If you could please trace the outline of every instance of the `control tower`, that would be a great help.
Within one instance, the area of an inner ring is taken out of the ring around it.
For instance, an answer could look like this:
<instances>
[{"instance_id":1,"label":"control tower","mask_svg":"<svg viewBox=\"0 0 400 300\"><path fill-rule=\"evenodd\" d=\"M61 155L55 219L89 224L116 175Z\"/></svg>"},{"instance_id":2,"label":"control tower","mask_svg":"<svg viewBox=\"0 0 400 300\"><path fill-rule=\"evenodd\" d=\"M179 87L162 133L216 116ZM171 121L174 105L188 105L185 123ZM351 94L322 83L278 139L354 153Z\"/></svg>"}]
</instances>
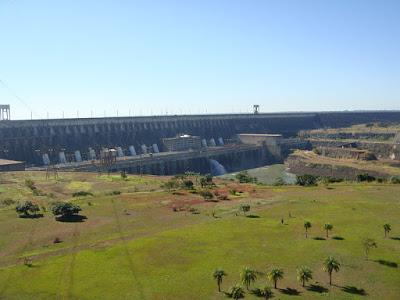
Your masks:
<instances>
[{"instance_id":1,"label":"control tower","mask_svg":"<svg viewBox=\"0 0 400 300\"><path fill-rule=\"evenodd\" d=\"M10 106L9 104L5 105L1 105L0 103L0 121L9 120L10 120Z\"/></svg>"}]
</instances>

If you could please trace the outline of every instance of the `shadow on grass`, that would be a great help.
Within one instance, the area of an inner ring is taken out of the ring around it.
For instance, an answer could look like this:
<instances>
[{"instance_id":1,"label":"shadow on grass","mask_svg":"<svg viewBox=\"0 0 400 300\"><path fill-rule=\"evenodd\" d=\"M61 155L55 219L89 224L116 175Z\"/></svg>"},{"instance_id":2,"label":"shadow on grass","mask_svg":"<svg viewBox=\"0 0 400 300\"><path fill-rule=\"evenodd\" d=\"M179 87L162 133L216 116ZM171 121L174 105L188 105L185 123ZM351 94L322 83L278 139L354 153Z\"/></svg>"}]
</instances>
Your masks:
<instances>
[{"instance_id":1,"label":"shadow on grass","mask_svg":"<svg viewBox=\"0 0 400 300\"><path fill-rule=\"evenodd\" d=\"M282 294L293 296L297 296L301 294L302 293L297 290L298 289L293 289L288 287L285 289L279 289Z\"/></svg>"},{"instance_id":2,"label":"shadow on grass","mask_svg":"<svg viewBox=\"0 0 400 300\"><path fill-rule=\"evenodd\" d=\"M330 290L322 286L318 285L311 284L310 286L306 288L308 291L320 293L328 293L329 291Z\"/></svg>"},{"instance_id":3,"label":"shadow on grass","mask_svg":"<svg viewBox=\"0 0 400 300\"><path fill-rule=\"evenodd\" d=\"M260 216L256 215L248 215L245 217L250 218L260 218Z\"/></svg>"},{"instance_id":4,"label":"shadow on grass","mask_svg":"<svg viewBox=\"0 0 400 300\"><path fill-rule=\"evenodd\" d=\"M225 294L225 296L229 298L233 298L231 293L222 291L221 292ZM238 298L241 299L245 297L246 296L243 296L241 297Z\"/></svg>"},{"instance_id":5,"label":"shadow on grass","mask_svg":"<svg viewBox=\"0 0 400 300\"><path fill-rule=\"evenodd\" d=\"M359 296L364 296L368 295L365 291L364 289L359 289L356 287L347 285L347 286L341 288L342 291L352 294L361 295Z\"/></svg>"},{"instance_id":6,"label":"shadow on grass","mask_svg":"<svg viewBox=\"0 0 400 300\"><path fill-rule=\"evenodd\" d=\"M316 237L312 239L317 240L323 241L321 240L327 240L324 238L320 237Z\"/></svg>"},{"instance_id":7,"label":"shadow on grass","mask_svg":"<svg viewBox=\"0 0 400 300\"><path fill-rule=\"evenodd\" d=\"M333 237L332 238L332 239L337 240L344 240L344 238L339 236L335 236Z\"/></svg>"},{"instance_id":8,"label":"shadow on grass","mask_svg":"<svg viewBox=\"0 0 400 300\"><path fill-rule=\"evenodd\" d=\"M400 241L400 238L398 237L391 237L391 239Z\"/></svg>"},{"instance_id":9,"label":"shadow on grass","mask_svg":"<svg viewBox=\"0 0 400 300\"><path fill-rule=\"evenodd\" d=\"M375 262L379 263L379 264L394 268L397 268L398 266L399 265L395 262L394 262L383 260L379 259L381 260L375 260Z\"/></svg>"},{"instance_id":10,"label":"shadow on grass","mask_svg":"<svg viewBox=\"0 0 400 300\"><path fill-rule=\"evenodd\" d=\"M251 289L250 294L257 296L256 297L262 298L266 298L264 297L266 296L261 293L261 289L259 288L257 288L252 290ZM272 291L271 292L271 293L268 298L269 299L274 297L274 295Z\"/></svg>"},{"instance_id":11,"label":"shadow on grass","mask_svg":"<svg viewBox=\"0 0 400 300\"><path fill-rule=\"evenodd\" d=\"M32 215L21 215L19 216L20 218L31 219L41 218L45 215L41 214L36 214Z\"/></svg>"},{"instance_id":12,"label":"shadow on grass","mask_svg":"<svg viewBox=\"0 0 400 300\"><path fill-rule=\"evenodd\" d=\"M61 222L74 223L84 222L85 218L86 220L87 218L86 216L76 215L72 215L74 216L66 217L56 217L56 220Z\"/></svg>"}]
</instances>

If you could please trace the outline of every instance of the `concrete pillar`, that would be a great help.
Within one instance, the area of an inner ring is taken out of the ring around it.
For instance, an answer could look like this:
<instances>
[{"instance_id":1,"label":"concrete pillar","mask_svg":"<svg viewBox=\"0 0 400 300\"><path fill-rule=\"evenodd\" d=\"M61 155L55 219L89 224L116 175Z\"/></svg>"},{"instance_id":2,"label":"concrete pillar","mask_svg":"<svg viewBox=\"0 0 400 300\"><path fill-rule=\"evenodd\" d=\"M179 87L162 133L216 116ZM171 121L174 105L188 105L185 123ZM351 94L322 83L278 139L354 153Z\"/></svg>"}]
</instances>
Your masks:
<instances>
[{"instance_id":1,"label":"concrete pillar","mask_svg":"<svg viewBox=\"0 0 400 300\"><path fill-rule=\"evenodd\" d=\"M82 162L82 159L81 154L79 150L78 150L74 152L75 157L75 161L78 162Z\"/></svg>"},{"instance_id":2,"label":"concrete pillar","mask_svg":"<svg viewBox=\"0 0 400 300\"><path fill-rule=\"evenodd\" d=\"M61 164L65 164L67 162L66 160L65 153L63 152L59 152L59 161Z\"/></svg>"}]
</instances>

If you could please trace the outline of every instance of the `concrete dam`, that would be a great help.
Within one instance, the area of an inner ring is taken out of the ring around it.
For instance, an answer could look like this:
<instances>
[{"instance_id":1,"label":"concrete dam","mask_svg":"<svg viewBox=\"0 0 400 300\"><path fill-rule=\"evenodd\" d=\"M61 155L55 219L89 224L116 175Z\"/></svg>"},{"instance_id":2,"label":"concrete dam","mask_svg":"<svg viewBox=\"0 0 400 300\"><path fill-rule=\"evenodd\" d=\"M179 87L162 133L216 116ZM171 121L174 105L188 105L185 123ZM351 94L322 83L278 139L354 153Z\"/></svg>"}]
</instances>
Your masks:
<instances>
[{"instance_id":1,"label":"concrete dam","mask_svg":"<svg viewBox=\"0 0 400 300\"><path fill-rule=\"evenodd\" d=\"M310 129L347 126L355 124L382 121L400 121L400 112L395 111L387 112L377 111L379 112L348 112L326 113L291 113L257 114L196 115L137 117L101 118L83 119L65 119L12 121L8 120L0 122L0 158L12 160L23 161L28 165L44 165L43 155L47 157L49 164L58 163L62 160L61 152L65 154L65 162L88 160L96 153L105 148L118 148L121 156L132 154L132 148L138 154L146 154L146 148L162 149L163 138L170 138L182 133L198 136L207 141L217 141L221 139L228 142L241 133L253 133L257 134L270 133L278 133L288 138L296 136L298 131L304 129Z\"/></svg>"}]
</instances>

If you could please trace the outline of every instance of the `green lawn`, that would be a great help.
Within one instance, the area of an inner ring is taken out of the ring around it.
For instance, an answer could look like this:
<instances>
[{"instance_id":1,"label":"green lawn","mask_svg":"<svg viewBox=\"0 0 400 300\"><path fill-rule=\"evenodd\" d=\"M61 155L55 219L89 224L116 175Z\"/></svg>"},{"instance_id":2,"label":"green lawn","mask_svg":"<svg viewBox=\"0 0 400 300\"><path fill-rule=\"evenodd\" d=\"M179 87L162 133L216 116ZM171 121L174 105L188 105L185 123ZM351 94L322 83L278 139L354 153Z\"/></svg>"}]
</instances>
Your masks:
<instances>
[{"instance_id":1,"label":"green lawn","mask_svg":"<svg viewBox=\"0 0 400 300\"><path fill-rule=\"evenodd\" d=\"M146 184L132 176L130 183L94 176L86 178L96 195L90 199L92 206L87 204L89 198L74 200L82 206L82 214L88 218L81 223L57 223L48 211L39 219L20 219L10 206L3 206L0 211L0 299L227 299L225 294L233 284L239 283L240 268L249 266L261 272L257 281L249 288L261 287L267 283L272 287L265 274L273 266L283 268L285 278L278 282L278 290L273 290L275 299L312 299L322 297L333 299L398 299L400 292L400 205L400 186L386 185L345 184L311 188L240 185L244 195L229 201L205 202L201 196L184 192L177 196L161 190L106 196L105 182L119 185L106 187L111 190L117 187L121 190L137 181L140 189L146 189ZM333 286L329 286L329 276L322 269L322 262L326 256L334 256L341 264L339 272L332 275ZM313 278L304 289L296 279L296 268L305 265L313 271ZM364 236L374 239L379 247L371 250L368 261L364 261L365 254L360 242ZM187 203L197 208L200 213L173 212L170 208L173 203ZM229 274L223 280L221 294L211 274L219 266ZM251 204L250 218L238 213L240 203ZM382 226L387 221L393 229L385 240ZM303 225L306 219L313 225L306 240ZM323 226L327 221L334 226L327 239ZM17 257L32 256L31 266L27 266ZM2 184L0 197L15 185ZM71 191L67 182L59 193L66 196ZM50 242L57 234L64 240L59 245ZM260 299L246 291L245 299ZM238 187L238 183L230 183L226 190ZM149 185L153 184L157 177L149 179ZM213 217L210 211L215 211L218 218ZM68 251L78 246L79 251ZM44 182L47 190L52 186ZM39 189L42 183L36 179ZM126 237L115 241L110 239Z\"/></svg>"}]
</instances>

